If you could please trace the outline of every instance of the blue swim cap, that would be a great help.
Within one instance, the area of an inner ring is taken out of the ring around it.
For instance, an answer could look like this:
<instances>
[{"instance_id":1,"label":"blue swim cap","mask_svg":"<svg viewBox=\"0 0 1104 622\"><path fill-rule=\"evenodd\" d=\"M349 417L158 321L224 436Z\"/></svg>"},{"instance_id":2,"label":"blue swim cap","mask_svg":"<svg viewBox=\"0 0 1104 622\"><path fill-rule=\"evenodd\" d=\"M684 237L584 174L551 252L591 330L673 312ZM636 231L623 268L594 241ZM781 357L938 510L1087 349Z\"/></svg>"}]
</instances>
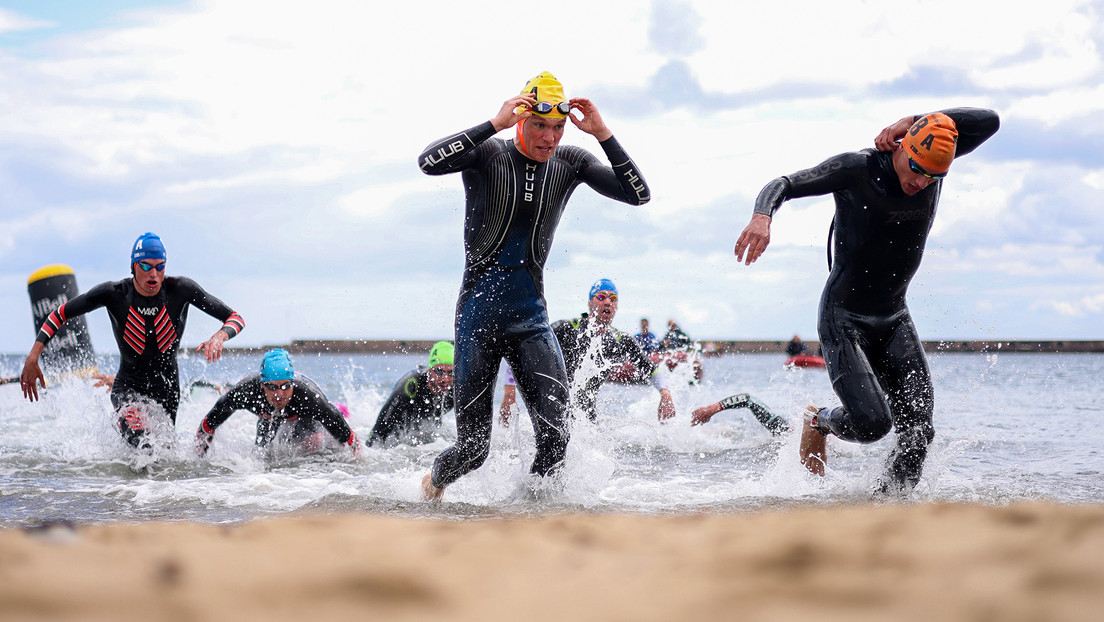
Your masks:
<instances>
[{"instance_id":1,"label":"blue swim cap","mask_svg":"<svg viewBox=\"0 0 1104 622\"><path fill-rule=\"evenodd\" d=\"M264 356L261 365L260 375L263 382L277 381L282 380L290 380L294 378L294 368L287 351L279 348L268 351Z\"/></svg>"},{"instance_id":2,"label":"blue swim cap","mask_svg":"<svg viewBox=\"0 0 1104 622\"><path fill-rule=\"evenodd\" d=\"M615 285L611 280L602 278L595 282L592 286L589 293L588 300L592 298L600 291L609 291L615 294L617 293L617 289Z\"/></svg>"},{"instance_id":3,"label":"blue swim cap","mask_svg":"<svg viewBox=\"0 0 1104 622\"><path fill-rule=\"evenodd\" d=\"M167 257L165 248L160 238L155 234L148 232L139 237L134 244L131 255L131 262L132 264L141 260L150 259L155 259L166 260Z\"/></svg>"}]
</instances>

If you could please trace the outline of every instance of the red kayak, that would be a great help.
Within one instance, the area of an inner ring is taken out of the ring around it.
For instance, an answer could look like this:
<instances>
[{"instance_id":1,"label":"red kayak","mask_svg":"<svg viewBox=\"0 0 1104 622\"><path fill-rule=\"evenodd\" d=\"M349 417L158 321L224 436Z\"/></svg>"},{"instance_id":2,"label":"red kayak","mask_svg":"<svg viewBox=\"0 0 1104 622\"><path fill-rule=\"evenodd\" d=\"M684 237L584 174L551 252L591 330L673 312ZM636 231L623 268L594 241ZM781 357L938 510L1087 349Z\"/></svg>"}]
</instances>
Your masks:
<instances>
[{"instance_id":1,"label":"red kayak","mask_svg":"<svg viewBox=\"0 0 1104 622\"><path fill-rule=\"evenodd\" d=\"M796 367L809 368L826 368L825 360L821 357L812 355L803 354L791 357L785 361L784 365L788 368Z\"/></svg>"},{"instance_id":2,"label":"red kayak","mask_svg":"<svg viewBox=\"0 0 1104 622\"><path fill-rule=\"evenodd\" d=\"M703 370L700 360L695 356L691 358L691 352L683 350L672 351L652 354L648 356L655 364L666 364L669 371L673 372L681 365L693 364L693 377L691 382L700 382L703 376ZM650 380L630 362L625 362L612 368L606 377L609 381L626 384L645 384Z\"/></svg>"}]
</instances>

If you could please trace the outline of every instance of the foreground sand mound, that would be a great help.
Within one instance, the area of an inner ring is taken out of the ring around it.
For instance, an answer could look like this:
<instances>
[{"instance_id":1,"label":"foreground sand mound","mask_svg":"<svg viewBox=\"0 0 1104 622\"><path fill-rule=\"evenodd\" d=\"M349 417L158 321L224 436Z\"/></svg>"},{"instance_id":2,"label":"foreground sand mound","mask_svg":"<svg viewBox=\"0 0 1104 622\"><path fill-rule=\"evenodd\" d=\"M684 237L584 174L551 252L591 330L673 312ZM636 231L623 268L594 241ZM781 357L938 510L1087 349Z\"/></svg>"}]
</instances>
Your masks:
<instances>
[{"instance_id":1,"label":"foreground sand mound","mask_svg":"<svg viewBox=\"0 0 1104 622\"><path fill-rule=\"evenodd\" d=\"M959 505L911 505L813 507L748 514L671 516L569 515L535 519L452 522L355 515L280 518L230 526L172 523L117 524L34 532L0 531L0 617L6 620L430 620L813 620L1097 620L1104 604L1104 507L1025 504L1006 507Z\"/></svg>"}]
</instances>

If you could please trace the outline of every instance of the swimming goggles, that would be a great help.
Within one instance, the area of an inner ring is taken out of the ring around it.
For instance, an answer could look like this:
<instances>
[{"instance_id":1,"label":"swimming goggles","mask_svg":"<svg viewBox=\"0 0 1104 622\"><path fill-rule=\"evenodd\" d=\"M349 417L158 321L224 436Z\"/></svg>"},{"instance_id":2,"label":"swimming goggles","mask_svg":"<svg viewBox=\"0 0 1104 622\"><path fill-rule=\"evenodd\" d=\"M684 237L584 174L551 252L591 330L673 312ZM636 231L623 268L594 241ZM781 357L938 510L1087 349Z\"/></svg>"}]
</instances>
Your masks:
<instances>
[{"instance_id":1,"label":"swimming goggles","mask_svg":"<svg viewBox=\"0 0 1104 622\"><path fill-rule=\"evenodd\" d=\"M562 115L568 115L570 111L570 104L565 101L557 104L553 104L549 102L538 102L534 105L530 106L531 111L538 114L546 114L550 113L554 110L558 110Z\"/></svg>"},{"instance_id":2,"label":"swimming goggles","mask_svg":"<svg viewBox=\"0 0 1104 622\"><path fill-rule=\"evenodd\" d=\"M942 179L947 176L947 172L939 173L930 173L921 167L910 157L908 157L909 167L912 172L934 180Z\"/></svg>"},{"instance_id":3,"label":"swimming goggles","mask_svg":"<svg viewBox=\"0 0 1104 622\"><path fill-rule=\"evenodd\" d=\"M607 299L613 302L618 302L618 294L610 294L598 293L593 297L600 302L605 302Z\"/></svg>"},{"instance_id":4,"label":"swimming goggles","mask_svg":"<svg viewBox=\"0 0 1104 622\"><path fill-rule=\"evenodd\" d=\"M142 261L137 263L143 272L148 272L152 269L155 269L159 272L163 272L165 269L165 263L155 265Z\"/></svg>"},{"instance_id":5,"label":"swimming goggles","mask_svg":"<svg viewBox=\"0 0 1104 622\"><path fill-rule=\"evenodd\" d=\"M262 385L264 389L271 391L281 391L286 390L292 387L292 381L284 381L280 383L272 382L263 382Z\"/></svg>"}]
</instances>

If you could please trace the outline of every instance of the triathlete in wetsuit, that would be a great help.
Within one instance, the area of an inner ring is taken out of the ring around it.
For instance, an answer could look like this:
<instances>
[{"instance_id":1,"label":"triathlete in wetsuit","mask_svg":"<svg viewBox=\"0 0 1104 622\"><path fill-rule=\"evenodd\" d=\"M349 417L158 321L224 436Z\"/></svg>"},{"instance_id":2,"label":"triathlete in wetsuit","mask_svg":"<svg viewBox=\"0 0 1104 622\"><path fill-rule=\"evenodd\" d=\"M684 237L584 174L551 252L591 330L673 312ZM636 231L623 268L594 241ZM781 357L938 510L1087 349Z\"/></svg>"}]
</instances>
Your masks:
<instances>
[{"instance_id":1,"label":"triathlete in wetsuit","mask_svg":"<svg viewBox=\"0 0 1104 622\"><path fill-rule=\"evenodd\" d=\"M457 443L439 456L423 487L427 498L438 499L445 486L484 463L489 450L492 421L493 388L501 358L512 366L533 420L537 449L531 472L545 476L562 463L569 437L564 416L568 390L562 355L549 325L541 280L555 230L571 192L583 182L606 197L638 206L650 200L649 191L633 163L602 120L595 104L584 98L565 99L561 84L550 74L544 73L528 82L521 94L506 101L495 118L430 145L418 158L423 173L434 175L462 172L466 195L465 236L466 265L456 312L456 365ZM558 146L568 118L578 128L598 139L612 167L606 166L588 152L575 146ZM493 139L495 133L516 124L518 128L514 141ZM573 110L583 113L581 120L567 113Z\"/></svg>"},{"instance_id":2,"label":"triathlete in wetsuit","mask_svg":"<svg viewBox=\"0 0 1104 622\"><path fill-rule=\"evenodd\" d=\"M63 304L49 315L39 331L36 342L24 366L22 377L24 393L31 401L37 400L37 384L44 384L38 358L59 327L68 319L102 307L107 309L120 353L120 365L113 382L110 395L112 403L119 415L118 425L120 432L131 445L138 446L145 433L144 415L133 405L148 399L159 404L174 424L180 397L177 351L184 331L189 304L225 323L212 337L198 347L210 362L220 359L223 342L239 333L245 325L239 314L186 277L164 277L166 254L160 237L148 232L136 240L131 254L132 279L100 284Z\"/></svg>"},{"instance_id":3,"label":"triathlete in wetsuit","mask_svg":"<svg viewBox=\"0 0 1104 622\"><path fill-rule=\"evenodd\" d=\"M284 349L274 349L267 352L263 359L260 372L244 378L220 397L201 422L196 437L196 448L202 454L206 454L215 432L235 411L246 410L258 416L255 444L259 447L268 447L283 427L292 426L284 431L292 443L316 449L314 437L323 427L338 443L352 448L355 456L359 450L360 443L338 407L329 401L318 386L307 377L295 374L289 355Z\"/></svg>"},{"instance_id":4,"label":"triathlete in wetsuit","mask_svg":"<svg viewBox=\"0 0 1104 622\"><path fill-rule=\"evenodd\" d=\"M809 470L823 475L823 435L830 433L848 441L870 443L896 429L897 441L878 490L885 493L908 493L920 479L927 448L934 436L932 421L934 393L926 359L906 304L906 288L919 267L945 176L953 158L968 154L998 130L998 114L986 109L958 108L923 116L907 117L881 131L874 149L834 156L818 166L770 181L758 197L751 221L734 247L737 258L752 264L768 245L771 216L785 200L834 193L836 205L831 271L821 299L819 334L831 381L842 406L834 409L814 409L807 418L802 444L802 458Z\"/></svg>"},{"instance_id":5,"label":"triathlete in wetsuit","mask_svg":"<svg viewBox=\"0 0 1104 622\"><path fill-rule=\"evenodd\" d=\"M380 411L366 444L373 445L394 436L405 436L414 443L427 442L436 436L443 414L454 408L453 374L454 348L451 343L442 341L435 344L431 351L427 365L408 372L396 384L391 395Z\"/></svg>"},{"instance_id":6,"label":"triathlete in wetsuit","mask_svg":"<svg viewBox=\"0 0 1104 622\"><path fill-rule=\"evenodd\" d=\"M590 289L588 303L589 313L584 313L577 319L556 321L552 327L563 352L565 363L571 383L574 404L593 421L597 420L596 401L599 389L615 366L627 362L631 363L642 377L648 378L661 395L657 416L661 422L675 416L675 408L667 383L669 375L665 366L657 366L642 350L638 342L611 325L618 307L618 293L615 284L610 279L599 279Z\"/></svg>"}]
</instances>

